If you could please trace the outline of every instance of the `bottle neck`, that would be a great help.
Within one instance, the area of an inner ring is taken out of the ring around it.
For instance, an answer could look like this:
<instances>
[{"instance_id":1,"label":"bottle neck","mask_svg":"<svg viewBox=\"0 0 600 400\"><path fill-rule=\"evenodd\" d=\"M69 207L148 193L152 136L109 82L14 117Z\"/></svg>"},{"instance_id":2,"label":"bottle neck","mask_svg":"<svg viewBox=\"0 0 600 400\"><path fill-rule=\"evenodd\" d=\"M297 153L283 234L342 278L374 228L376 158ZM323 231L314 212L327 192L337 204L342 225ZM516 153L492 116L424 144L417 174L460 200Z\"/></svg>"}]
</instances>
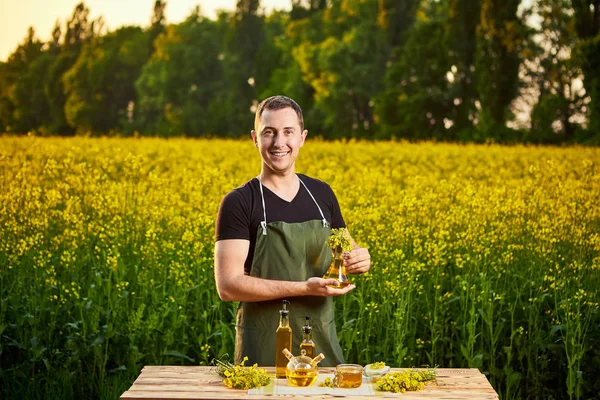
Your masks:
<instances>
[{"instance_id":1,"label":"bottle neck","mask_svg":"<svg viewBox=\"0 0 600 400\"><path fill-rule=\"evenodd\" d=\"M284 316L282 313L280 316L279 322L279 326L282 327L288 327L289 325L289 316Z\"/></svg>"},{"instance_id":2,"label":"bottle neck","mask_svg":"<svg viewBox=\"0 0 600 400\"><path fill-rule=\"evenodd\" d=\"M308 341L312 341L312 332L304 332L303 335L303 340Z\"/></svg>"}]
</instances>

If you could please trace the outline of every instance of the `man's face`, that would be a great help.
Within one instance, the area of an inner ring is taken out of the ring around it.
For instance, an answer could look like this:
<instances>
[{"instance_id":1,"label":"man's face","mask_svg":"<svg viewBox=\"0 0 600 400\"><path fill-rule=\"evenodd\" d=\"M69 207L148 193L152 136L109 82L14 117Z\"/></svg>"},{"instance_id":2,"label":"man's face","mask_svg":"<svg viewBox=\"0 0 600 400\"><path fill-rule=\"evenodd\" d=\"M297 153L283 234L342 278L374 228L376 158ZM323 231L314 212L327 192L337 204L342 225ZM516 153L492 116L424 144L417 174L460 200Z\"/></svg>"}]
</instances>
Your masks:
<instances>
[{"instance_id":1,"label":"man's face","mask_svg":"<svg viewBox=\"0 0 600 400\"><path fill-rule=\"evenodd\" d=\"M281 174L293 169L295 164L295 160L299 152L299 148L303 146L307 132L301 130L297 114L291 107L278 110L264 110L262 114L256 131L252 131L252 135L255 145L259 149L264 165L274 173Z\"/></svg>"}]
</instances>

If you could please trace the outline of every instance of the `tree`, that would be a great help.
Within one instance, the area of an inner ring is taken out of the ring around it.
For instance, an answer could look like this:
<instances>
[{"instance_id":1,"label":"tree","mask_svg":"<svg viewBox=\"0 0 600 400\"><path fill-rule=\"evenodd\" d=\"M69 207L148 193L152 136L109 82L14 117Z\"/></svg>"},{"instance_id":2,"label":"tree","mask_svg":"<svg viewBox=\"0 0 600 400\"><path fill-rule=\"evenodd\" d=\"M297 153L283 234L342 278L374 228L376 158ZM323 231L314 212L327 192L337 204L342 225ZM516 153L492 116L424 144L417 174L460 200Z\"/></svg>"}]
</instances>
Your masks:
<instances>
[{"instance_id":1,"label":"tree","mask_svg":"<svg viewBox=\"0 0 600 400\"><path fill-rule=\"evenodd\" d=\"M536 10L541 19L539 32L536 36L536 42L531 51L536 56L533 62L528 62L529 74L533 79L539 94L537 103L533 109L531 116L531 130L527 140L538 142L555 142L573 139L577 125L573 120L584 115L585 103L585 95L583 91L577 89L578 82L582 80L582 71L577 58L572 56L578 42L572 10L569 0L539 0L536 5Z\"/></svg>"},{"instance_id":2,"label":"tree","mask_svg":"<svg viewBox=\"0 0 600 400\"><path fill-rule=\"evenodd\" d=\"M51 39L49 43L48 44L49 50L56 53L60 50L60 41L62 34L61 26L59 20L56 20L51 35Z\"/></svg>"},{"instance_id":3,"label":"tree","mask_svg":"<svg viewBox=\"0 0 600 400\"><path fill-rule=\"evenodd\" d=\"M600 136L600 97L600 0L572 0L572 6L574 11L575 23L575 28L580 41L576 49L577 55L581 59L581 63L584 77L584 84L586 92L592 100L588 106L589 110L589 129L592 135Z\"/></svg>"},{"instance_id":4,"label":"tree","mask_svg":"<svg viewBox=\"0 0 600 400\"><path fill-rule=\"evenodd\" d=\"M311 85L315 94L315 107L321 110L325 117L324 121L325 137L339 137L348 134L356 137L365 135L374 136L374 122L372 109L373 99L379 90L385 66L387 51L385 32L377 24L378 5L370 1L353 2L345 0L333 3L331 7L322 12L321 33L317 34L309 32L303 34L306 38L291 51L301 70L304 81ZM307 30L319 30L319 25L306 24Z\"/></svg>"},{"instance_id":5,"label":"tree","mask_svg":"<svg viewBox=\"0 0 600 400\"><path fill-rule=\"evenodd\" d=\"M222 100L228 95L229 87L223 71L223 37L227 22L223 20L215 22L201 17L198 9L181 24L168 26L163 34L159 35L155 42L156 50L149 62L143 67L142 72L135 84L138 100L136 120L139 129L147 133L168 136L186 134L192 136L199 136L216 132L223 133L230 127L226 118L229 113Z\"/></svg>"},{"instance_id":6,"label":"tree","mask_svg":"<svg viewBox=\"0 0 600 400\"><path fill-rule=\"evenodd\" d=\"M38 93L37 77L43 72L36 63L42 54L43 43L36 38L34 27L29 27L27 35L23 41L11 55L5 65L2 83L1 93L3 100L0 106L5 130L21 133L25 133L36 127L45 106L43 102L44 98L43 93Z\"/></svg>"},{"instance_id":7,"label":"tree","mask_svg":"<svg viewBox=\"0 0 600 400\"><path fill-rule=\"evenodd\" d=\"M481 106L479 129L483 138L494 137L502 141L515 139L510 137L511 133L505 126L507 120L513 118L509 107L518 93L519 85L518 73L522 61L520 53L525 42L525 27L517 12L521 0L482 0L480 21L477 31L477 53L475 62L477 85Z\"/></svg>"},{"instance_id":8,"label":"tree","mask_svg":"<svg viewBox=\"0 0 600 400\"><path fill-rule=\"evenodd\" d=\"M261 62L258 55L265 43L264 22L263 16L258 13L260 3L259 0L238 0L236 9L230 21L228 32L225 41L225 50L223 65L225 72L225 78L228 82L229 87L227 96L223 99L223 103L229 112L226 118L229 125L226 130L228 134L236 136L246 131L248 126L252 126L253 119L252 106L258 100L255 88L257 81L257 75L259 68L271 69L275 67Z\"/></svg>"},{"instance_id":9,"label":"tree","mask_svg":"<svg viewBox=\"0 0 600 400\"><path fill-rule=\"evenodd\" d=\"M150 34L150 52L153 53L153 44L155 39L161 34L165 31L166 18L165 16L166 2L161 0L155 0L153 10L153 14L151 20L151 25L149 30Z\"/></svg>"},{"instance_id":10,"label":"tree","mask_svg":"<svg viewBox=\"0 0 600 400\"><path fill-rule=\"evenodd\" d=\"M71 17L66 23L66 30L62 45L58 54L50 65L45 76L44 91L49 103L51 118L51 123L48 129L53 132L57 132L65 135L74 133L74 129L67 122L65 114L65 105L67 97L63 85L63 75L74 65L85 42L96 36L100 36L103 31L103 24L101 19L90 22L88 19L89 15L89 10L83 3L79 3L75 8Z\"/></svg>"},{"instance_id":11,"label":"tree","mask_svg":"<svg viewBox=\"0 0 600 400\"><path fill-rule=\"evenodd\" d=\"M448 34L447 39L450 61L456 71L451 73L453 81L450 86L451 93L453 100L453 129L463 136L470 136L469 132L472 128L474 119L477 113L476 104L478 100L475 75L475 61L477 45L477 28L479 24L481 8L480 0L449 0L448 17Z\"/></svg>"},{"instance_id":12,"label":"tree","mask_svg":"<svg viewBox=\"0 0 600 400\"><path fill-rule=\"evenodd\" d=\"M107 133L112 129L127 127L128 123L133 122L132 108L135 104L136 98L134 83L139 76L142 68L149 56L148 51L148 43L149 35L137 27L125 27L104 36L94 38L85 44L76 62L69 71L64 74L63 82L67 99L65 105L65 113L69 124L78 131L85 132Z\"/></svg>"},{"instance_id":13,"label":"tree","mask_svg":"<svg viewBox=\"0 0 600 400\"><path fill-rule=\"evenodd\" d=\"M396 61L388 66L385 76L384 91L376 98L375 107L379 127L378 138L400 137L412 139L438 138L447 140L451 131L447 130L451 116L452 100L446 75L450 68L448 53L440 50L444 45L446 35L447 9L444 3L424 3L413 27L406 33L403 46L396 47Z\"/></svg>"},{"instance_id":14,"label":"tree","mask_svg":"<svg viewBox=\"0 0 600 400\"><path fill-rule=\"evenodd\" d=\"M415 15L422 1L400 0L380 0L377 18L378 24L387 32L390 48L396 48L402 45L404 35L413 25L415 21Z\"/></svg>"}]
</instances>

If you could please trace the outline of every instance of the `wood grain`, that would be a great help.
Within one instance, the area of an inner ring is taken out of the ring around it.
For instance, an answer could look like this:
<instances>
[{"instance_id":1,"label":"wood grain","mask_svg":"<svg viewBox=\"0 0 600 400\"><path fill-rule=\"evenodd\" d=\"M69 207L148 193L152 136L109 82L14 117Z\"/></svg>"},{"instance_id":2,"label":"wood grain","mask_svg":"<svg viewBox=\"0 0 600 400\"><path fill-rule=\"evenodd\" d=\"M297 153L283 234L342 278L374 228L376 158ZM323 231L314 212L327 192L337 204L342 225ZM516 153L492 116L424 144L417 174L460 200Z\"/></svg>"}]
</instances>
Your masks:
<instances>
[{"instance_id":1,"label":"wood grain","mask_svg":"<svg viewBox=\"0 0 600 400\"><path fill-rule=\"evenodd\" d=\"M177 399L255 399L292 398L296 396L276 395L249 395L247 391L230 389L224 386L214 367L192 366L145 366L129 390L122 394L121 399L154 399L172 400ZM484 375L480 373L478 369L441 369L437 370L437 385L428 385L422 391L399 394L378 392L377 396L298 395L303 399L309 400L320 399L348 398L352 400L380 398L401 398L405 400L431 399L450 400L464 399L469 400L498 400L498 396ZM333 373L335 368L320 368L319 373ZM268 367L264 369L274 375L274 367ZM393 367L393 371L402 370Z\"/></svg>"}]
</instances>

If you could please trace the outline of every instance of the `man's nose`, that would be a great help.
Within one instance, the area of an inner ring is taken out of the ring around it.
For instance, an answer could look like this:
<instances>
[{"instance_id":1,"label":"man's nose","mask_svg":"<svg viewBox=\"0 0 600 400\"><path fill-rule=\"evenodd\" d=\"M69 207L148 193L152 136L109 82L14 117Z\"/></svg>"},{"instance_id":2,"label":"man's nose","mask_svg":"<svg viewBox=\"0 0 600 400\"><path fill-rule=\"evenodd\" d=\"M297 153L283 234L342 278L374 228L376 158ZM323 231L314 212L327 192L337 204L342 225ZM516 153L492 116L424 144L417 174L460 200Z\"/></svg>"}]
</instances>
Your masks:
<instances>
[{"instance_id":1,"label":"man's nose","mask_svg":"<svg viewBox=\"0 0 600 400\"><path fill-rule=\"evenodd\" d=\"M285 139L284 135L280 134L276 134L274 138L274 143L275 147L283 147L285 144Z\"/></svg>"}]
</instances>

